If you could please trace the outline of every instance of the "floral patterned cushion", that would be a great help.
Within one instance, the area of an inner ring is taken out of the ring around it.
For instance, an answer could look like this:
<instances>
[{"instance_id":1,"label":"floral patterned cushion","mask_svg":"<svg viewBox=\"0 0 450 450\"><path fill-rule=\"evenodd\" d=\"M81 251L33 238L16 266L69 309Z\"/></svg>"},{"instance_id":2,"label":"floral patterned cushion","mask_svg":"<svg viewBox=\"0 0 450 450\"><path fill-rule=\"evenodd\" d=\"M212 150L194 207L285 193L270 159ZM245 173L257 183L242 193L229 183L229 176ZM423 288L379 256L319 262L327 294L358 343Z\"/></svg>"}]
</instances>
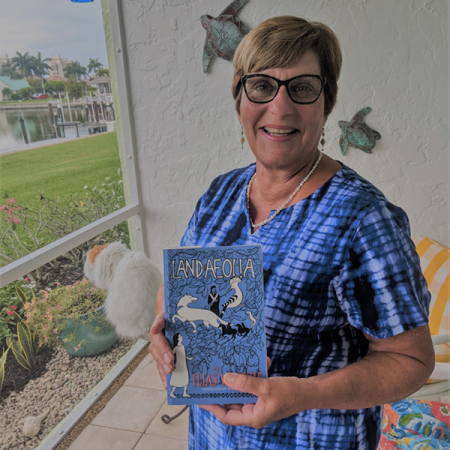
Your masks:
<instances>
[{"instance_id":1,"label":"floral patterned cushion","mask_svg":"<svg viewBox=\"0 0 450 450\"><path fill-rule=\"evenodd\" d=\"M450 405L433 401L423 401L410 399L406 399L401 401L384 405L383 426L382 434L378 449L379 450L450 450Z\"/></svg>"}]
</instances>

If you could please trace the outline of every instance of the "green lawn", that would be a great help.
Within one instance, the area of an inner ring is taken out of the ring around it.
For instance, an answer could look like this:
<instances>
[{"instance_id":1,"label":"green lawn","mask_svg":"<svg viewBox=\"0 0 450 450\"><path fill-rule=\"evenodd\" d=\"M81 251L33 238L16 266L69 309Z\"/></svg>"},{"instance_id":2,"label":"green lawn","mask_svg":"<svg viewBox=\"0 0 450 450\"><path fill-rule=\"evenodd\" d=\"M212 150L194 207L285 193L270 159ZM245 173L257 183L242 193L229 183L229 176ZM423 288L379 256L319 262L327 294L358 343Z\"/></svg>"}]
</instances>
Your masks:
<instances>
[{"instance_id":1,"label":"green lawn","mask_svg":"<svg viewBox=\"0 0 450 450\"><path fill-rule=\"evenodd\" d=\"M90 187L100 186L107 176L116 180L120 177L116 174L120 166L117 139L115 131L90 137L2 156L0 156L0 195L7 193L9 197L14 197L17 203L30 207L39 202L39 193L48 196L82 193L86 185ZM4 204L4 199L0 199L0 203Z\"/></svg>"},{"instance_id":2,"label":"green lawn","mask_svg":"<svg viewBox=\"0 0 450 450\"><path fill-rule=\"evenodd\" d=\"M39 103L46 103L51 100L56 100L49 97L50 98L44 99L39 99L25 100L21 100L20 102L17 100L4 101L0 102L0 106L4 104L20 104Z\"/></svg>"}]
</instances>

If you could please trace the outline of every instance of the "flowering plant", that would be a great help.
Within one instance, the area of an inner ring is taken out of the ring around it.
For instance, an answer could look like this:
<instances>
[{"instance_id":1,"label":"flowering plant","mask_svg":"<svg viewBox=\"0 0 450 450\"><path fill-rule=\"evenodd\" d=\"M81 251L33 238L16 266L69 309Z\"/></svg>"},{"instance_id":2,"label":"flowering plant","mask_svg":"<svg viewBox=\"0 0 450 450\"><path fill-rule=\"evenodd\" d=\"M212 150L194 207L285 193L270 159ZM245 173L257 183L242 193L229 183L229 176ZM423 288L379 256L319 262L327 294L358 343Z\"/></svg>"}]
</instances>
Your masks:
<instances>
[{"instance_id":1,"label":"flowering plant","mask_svg":"<svg viewBox=\"0 0 450 450\"><path fill-rule=\"evenodd\" d=\"M0 289L0 348L6 348L6 340L8 337L17 338L17 324L24 316L25 311L23 302L17 294L17 288L20 288L24 293L26 300L30 301L33 296L33 283L28 284L30 279L24 278L9 284L6 286Z\"/></svg>"},{"instance_id":2,"label":"flowering plant","mask_svg":"<svg viewBox=\"0 0 450 450\"><path fill-rule=\"evenodd\" d=\"M39 348L43 345L49 345L57 343L58 334L64 330L66 323L62 318L72 318L75 320L83 320L78 317L88 313L93 313L96 309L103 305L106 295L106 291L97 288L84 278L81 282L77 282L71 286L61 286L49 291L44 290L40 291L42 298L37 300L33 299L24 305L25 311L26 322L34 332L39 342ZM69 340L76 339L73 335ZM80 346L80 341L76 344Z\"/></svg>"}]
</instances>

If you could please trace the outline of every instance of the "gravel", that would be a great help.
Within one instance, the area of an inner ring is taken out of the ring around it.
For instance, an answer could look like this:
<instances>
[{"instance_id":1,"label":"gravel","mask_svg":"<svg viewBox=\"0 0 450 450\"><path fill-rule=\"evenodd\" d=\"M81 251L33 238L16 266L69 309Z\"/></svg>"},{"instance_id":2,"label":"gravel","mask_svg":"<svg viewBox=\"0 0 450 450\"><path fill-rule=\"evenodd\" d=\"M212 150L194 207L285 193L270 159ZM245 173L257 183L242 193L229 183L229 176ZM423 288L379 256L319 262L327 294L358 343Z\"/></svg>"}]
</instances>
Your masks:
<instances>
[{"instance_id":1,"label":"gravel","mask_svg":"<svg viewBox=\"0 0 450 450\"><path fill-rule=\"evenodd\" d=\"M58 348L52 360L48 363L46 372L40 377L30 381L21 393L11 393L0 406L0 450L33 449L37 447L60 421L75 408L78 403L92 390L130 349L136 342L132 340L118 340L110 350L99 355L91 357L72 357L62 347ZM22 427L26 416L37 416L48 410L49 413L42 423L40 432L33 439L22 436Z\"/></svg>"}]
</instances>

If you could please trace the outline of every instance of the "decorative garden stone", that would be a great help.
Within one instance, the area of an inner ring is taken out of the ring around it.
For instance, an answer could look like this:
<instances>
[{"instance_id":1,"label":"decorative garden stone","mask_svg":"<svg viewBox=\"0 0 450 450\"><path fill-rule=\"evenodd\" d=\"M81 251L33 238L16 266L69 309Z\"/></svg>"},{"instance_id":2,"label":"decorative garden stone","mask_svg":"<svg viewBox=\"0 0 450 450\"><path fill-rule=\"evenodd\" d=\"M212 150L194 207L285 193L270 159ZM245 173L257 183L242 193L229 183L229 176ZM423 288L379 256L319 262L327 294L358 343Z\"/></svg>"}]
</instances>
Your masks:
<instances>
[{"instance_id":1,"label":"decorative garden stone","mask_svg":"<svg viewBox=\"0 0 450 450\"><path fill-rule=\"evenodd\" d=\"M41 415L37 416L29 416L25 418L24 424L22 428L22 432L23 436L31 438L35 436L39 433L42 422L48 414L50 410L48 410Z\"/></svg>"},{"instance_id":2,"label":"decorative garden stone","mask_svg":"<svg viewBox=\"0 0 450 450\"><path fill-rule=\"evenodd\" d=\"M248 31L236 15L239 10L249 1L247 0L234 0L216 19L209 15L205 15L201 16L201 22L207 33L204 46L203 59L203 71L206 72L213 56L215 55L229 61L232 60L236 49L242 39L248 32Z\"/></svg>"},{"instance_id":3,"label":"decorative garden stone","mask_svg":"<svg viewBox=\"0 0 450 450\"><path fill-rule=\"evenodd\" d=\"M350 145L367 153L371 154L376 144L376 140L379 140L381 137L380 133L370 128L364 121L365 116L373 109L369 107L364 107L355 114L350 122L340 121L338 123L342 131L339 143L342 155L345 155L348 147Z\"/></svg>"}]
</instances>

